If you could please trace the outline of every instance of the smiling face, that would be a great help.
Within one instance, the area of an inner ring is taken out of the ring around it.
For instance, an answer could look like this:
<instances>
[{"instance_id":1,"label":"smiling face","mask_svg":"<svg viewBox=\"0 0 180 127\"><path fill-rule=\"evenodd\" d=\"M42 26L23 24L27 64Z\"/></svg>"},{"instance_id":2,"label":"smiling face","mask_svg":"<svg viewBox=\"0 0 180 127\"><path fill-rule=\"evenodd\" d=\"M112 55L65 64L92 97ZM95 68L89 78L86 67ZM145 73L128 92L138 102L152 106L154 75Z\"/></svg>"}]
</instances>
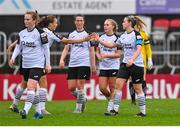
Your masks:
<instances>
[{"instance_id":1,"label":"smiling face","mask_svg":"<svg viewBox=\"0 0 180 127\"><path fill-rule=\"evenodd\" d=\"M24 19L24 23L27 28L31 28L35 26L36 22L36 19L33 19L31 14L25 14Z\"/></svg>"},{"instance_id":2,"label":"smiling face","mask_svg":"<svg viewBox=\"0 0 180 127\"><path fill-rule=\"evenodd\" d=\"M113 30L115 26L113 26L112 22L108 20L105 20L104 25L104 32L107 34L112 34L113 32Z\"/></svg>"},{"instance_id":3,"label":"smiling face","mask_svg":"<svg viewBox=\"0 0 180 127\"><path fill-rule=\"evenodd\" d=\"M84 17L82 16L76 16L75 21L74 22L77 29L77 30L81 30L84 29L84 22L85 24Z\"/></svg>"}]
</instances>

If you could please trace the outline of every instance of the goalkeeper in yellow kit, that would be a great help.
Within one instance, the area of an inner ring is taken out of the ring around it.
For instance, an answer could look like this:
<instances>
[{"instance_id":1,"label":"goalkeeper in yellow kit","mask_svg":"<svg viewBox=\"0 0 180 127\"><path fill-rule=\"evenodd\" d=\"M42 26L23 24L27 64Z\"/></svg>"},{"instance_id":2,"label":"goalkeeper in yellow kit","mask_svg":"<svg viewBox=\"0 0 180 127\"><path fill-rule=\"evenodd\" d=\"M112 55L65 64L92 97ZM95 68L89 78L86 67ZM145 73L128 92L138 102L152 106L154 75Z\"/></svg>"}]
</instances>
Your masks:
<instances>
[{"instance_id":1,"label":"goalkeeper in yellow kit","mask_svg":"<svg viewBox=\"0 0 180 127\"><path fill-rule=\"evenodd\" d=\"M140 17L136 16L133 17L137 20L139 21L137 22L141 22L141 24L137 24L135 28L135 30L139 32L143 40L142 49L142 53L144 65L144 81L142 83L142 87L145 94L146 95L147 86L146 85L146 75L147 69L150 70L151 70L153 66L152 57L152 52L150 43L148 35L143 29L146 25L141 19ZM130 80L129 84L129 88L131 96L132 104L136 104L135 93L135 91L134 91L132 82ZM142 24L145 26L140 25Z\"/></svg>"}]
</instances>

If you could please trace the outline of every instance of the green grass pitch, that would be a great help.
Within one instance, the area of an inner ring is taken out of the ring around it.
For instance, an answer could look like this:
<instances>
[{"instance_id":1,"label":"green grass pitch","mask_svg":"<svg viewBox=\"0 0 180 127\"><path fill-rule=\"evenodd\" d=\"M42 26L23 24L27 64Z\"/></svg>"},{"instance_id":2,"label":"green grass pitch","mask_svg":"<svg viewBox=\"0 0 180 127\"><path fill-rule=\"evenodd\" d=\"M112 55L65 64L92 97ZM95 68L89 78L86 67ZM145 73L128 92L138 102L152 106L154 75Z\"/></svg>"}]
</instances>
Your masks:
<instances>
[{"instance_id":1,"label":"green grass pitch","mask_svg":"<svg viewBox=\"0 0 180 127\"><path fill-rule=\"evenodd\" d=\"M146 126L171 126L171 125L175 126L179 126L180 124L180 99L176 99L170 100L171 99L166 99L164 100L147 100L147 117L142 118L140 117L135 117L134 115L139 112L139 107L137 106L131 105L131 104L130 100L124 100L121 102L120 111L118 115L116 116L104 116L104 114L103 114L106 110L107 105L107 101L98 101L96 100L87 102L87 106L85 112L81 114L73 114L72 112L74 109L75 105L75 101L57 101L47 102L46 106L48 110L53 114L51 115L45 115L43 119L33 119L32 117L34 113L34 108L31 108L31 110L29 114L27 119L21 119L20 115L17 113L12 112L8 109L11 103L10 101L1 101L0 104L0 126L53 126L67 126L65 125L72 126L122 126L120 125L126 126L124 125L135 126L139 125ZM21 102L20 106L18 107L23 107L24 102Z\"/></svg>"}]
</instances>

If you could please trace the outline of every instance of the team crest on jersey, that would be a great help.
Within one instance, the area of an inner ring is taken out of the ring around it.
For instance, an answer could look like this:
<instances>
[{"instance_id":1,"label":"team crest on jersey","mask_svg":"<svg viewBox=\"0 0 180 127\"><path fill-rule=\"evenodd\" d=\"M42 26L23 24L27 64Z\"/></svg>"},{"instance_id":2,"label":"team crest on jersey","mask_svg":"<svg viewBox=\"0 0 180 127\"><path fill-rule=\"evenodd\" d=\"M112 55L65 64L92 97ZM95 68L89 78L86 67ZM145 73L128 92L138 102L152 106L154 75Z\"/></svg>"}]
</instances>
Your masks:
<instances>
[{"instance_id":1,"label":"team crest on jersey","mask_svg":"<svg viewBox=\"0 0 180 127\"><path fill-rule=\"evenodd\" d=\"M45 33L41 33L41 36L42 38L47 36L47 33L43 32Z\"/></svg>"},{"instance_id":2,"label":"team crest on jersey","mask_svg":"<svg viewBox=\"0 0 180 127\"><path fill-rule=\"evenodd\" d=\"M40 34L41 39L43 44L48 43L47 33L44 32Z\"/></svg>"}]
</instances>

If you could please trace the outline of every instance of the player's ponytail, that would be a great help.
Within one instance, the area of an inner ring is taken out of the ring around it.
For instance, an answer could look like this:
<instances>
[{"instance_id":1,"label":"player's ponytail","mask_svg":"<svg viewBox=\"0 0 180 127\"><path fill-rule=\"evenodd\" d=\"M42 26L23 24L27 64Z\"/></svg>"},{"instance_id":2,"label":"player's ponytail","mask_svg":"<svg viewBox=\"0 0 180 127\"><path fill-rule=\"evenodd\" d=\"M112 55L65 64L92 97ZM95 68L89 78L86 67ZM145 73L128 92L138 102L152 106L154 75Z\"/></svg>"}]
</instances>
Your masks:
<instances>
[{"instance_id":1,"label":"player's ponytail","mask_svg":"<svg viewBox=\"0 0 180 127\"><path fill-rule=\"evenodd\" d=\"M143 31L143 28L147 26L145 22L138 16L134 16L134 17L136 21L136 26L135 24L134 28L139 31Z\"/></svg>"},{"instance_id":2,"label":"player's ponytail","mask_svg":"<svg viewBox=\"0 0 180 127\"><path fill-rule=\"evenodd\" d=\"M37 26L40 20L40 17L38 12L39 11L35 10L36 15L37 19L36 24Z\"/></svg>"},{"instance_id":3,"label":"player's ponytail","mask_svg":"<svg viewBox=\"0 0 180 127\"><path fill-rule=\"evenodd\" d=\"M53 21L57 18L55 16L51 15L47 16L45 16L41 17L39 21L38 26L39 27L43 28L44 27L48 27L49 24L55 22Z\"/></svg>"}]
</instances>

